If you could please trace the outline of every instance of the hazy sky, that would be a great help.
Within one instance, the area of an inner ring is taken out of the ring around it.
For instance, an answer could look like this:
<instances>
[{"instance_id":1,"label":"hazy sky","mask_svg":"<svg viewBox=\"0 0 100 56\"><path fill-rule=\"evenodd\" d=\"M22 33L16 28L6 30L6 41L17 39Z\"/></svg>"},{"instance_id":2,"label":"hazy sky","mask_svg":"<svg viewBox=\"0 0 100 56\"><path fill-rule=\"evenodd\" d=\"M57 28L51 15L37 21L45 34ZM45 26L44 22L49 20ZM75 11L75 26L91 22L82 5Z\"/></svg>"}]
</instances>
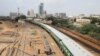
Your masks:
<instances>
[{"instance_id":1,"label":"hazy sky","mask_svg":"<svg viewBox=\"0 0 100 56\"><path fill-rule=\"evenodd\" d=\"M0 0L0 15L9 15L9 12L17 12L17 8L20 7L20 12L25 13L26 14L29 9L34 9L35 13L37 13L39 9L38 8L40 3L43 2L44 4L45 9L44 7L44 9L49 13L64 12L68 15L72 16L71 15L88 14L86 15L91 14L100 14L100 0Z\"/></svg>"}]
</instances>

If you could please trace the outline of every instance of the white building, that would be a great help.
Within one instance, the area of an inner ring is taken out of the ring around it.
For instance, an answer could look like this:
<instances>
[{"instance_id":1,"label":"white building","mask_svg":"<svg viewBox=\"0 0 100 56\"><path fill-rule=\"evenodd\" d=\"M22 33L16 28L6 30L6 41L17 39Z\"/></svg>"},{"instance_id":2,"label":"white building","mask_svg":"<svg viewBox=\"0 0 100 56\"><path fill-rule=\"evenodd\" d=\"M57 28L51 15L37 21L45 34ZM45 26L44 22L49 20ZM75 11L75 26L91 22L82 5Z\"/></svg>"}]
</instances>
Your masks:
<instances>
[{"instance_id":1,"label":"white building","mask_svg":"<svg viewBox=\"0 0 100 56\"><path fill-rule=\"evenodd\" d=\"M10 12L10 17L11 19L15 19L18 15L18 13L14 12Z\"/></svg>"},{"instance_id":2,"label":"white building","mask_svg":"<svg viewBox=\"0 0 100 56\"><path fill-rule=\"evenodd\" d=\"M90 24L91 20L89 19L76 19L76 22L73 24L78 27L82 27L83 25Z\"/></svg>"},{"instance_id":3,"label":"white building","mask_svg":"<svg viewBox=\"0 0 100 56\"><path fill-rule=\"evenodd\" d=\"M35 14L33 9L29 10L27 13L28 17L35 17Z\"/></svg>"},{"instance_id":4,"label":"white building","mask_svg":"<svg viewBox=\"0 0 100 56\"><path fill-rule=\"evenodd\" d=\"M36 14L35 14L33 9L32 9L27 12L27 16L29 20L34 19L32 18L36 17Z\"/></svg>"},{"instance_id":5,"label":"white building","mask_svg":"<svg viewBox=\"0 0 100 56\"><path fill-rule=\"evenodd\" d=\"M76 22L82 24L82 25L87 24L88 24L92 21L88 19L76 19Z\"/></svg>"}]
</instances>

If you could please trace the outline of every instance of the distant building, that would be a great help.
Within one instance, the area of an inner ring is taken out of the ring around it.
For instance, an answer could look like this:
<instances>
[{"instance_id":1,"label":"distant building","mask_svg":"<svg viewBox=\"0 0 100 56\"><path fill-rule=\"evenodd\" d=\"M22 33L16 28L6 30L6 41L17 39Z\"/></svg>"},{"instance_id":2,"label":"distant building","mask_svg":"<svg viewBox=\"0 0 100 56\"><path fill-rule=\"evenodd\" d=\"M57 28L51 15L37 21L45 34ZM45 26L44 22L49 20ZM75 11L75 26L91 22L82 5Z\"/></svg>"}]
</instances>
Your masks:
<instances>
[{"instance_id":1,"label":"distant building","mask_svg":"<svg viewBox=\"0 0 100 56\"><path fill-rule=\"evenodd\" d=\"M11 18L8 16L0 16L0 20L6 20Z\"/></svg>"},{"instance_id":2,"label":"distant building","mask_svg":"<svg viewBox=\"0 0 100 56\"><path fill-rule=\"evenodd\" d=\"M11 12L10 14L10 18L13 19L15 19L18 15L19 14L15 12Z\"/></svg>"},{"instance_id":3,"label":"distant building","mask_svg":"<svg viewBox=\"0 0 100 56\"><path fill-rule=\"evenodd\" d=\"M66 18L66 13L55 13L55 15L53 16L64 19Z\"/></svg>"},{"instance_id":4,"label":"distant building","mask_svg":"<svg viewBox=\"0 0 100 56\"><path fill-rule=\"evenodd\" d=\"M76 19L76 22L83 25L88 24L92 21L88 19Z\"/></svg>"},{"instance_id":5,"label":"distant building","mask_svg":"<svg viewBox=\"0 0 100 56\"><path fill-rule=\"evenodd\" d=\"M27 13L28 17L35 17L35 14L33 9L29 10Z\"/></svg>"},{"instance_id":6,"label":"distant building","mask_svg":"<svg viewBox=\"0 0 100 56\"><path fill-rule=\"evenodd\" d=\"M100 15L91 14L90 17L95 17L100 18Z\"/></svg>"},{"instance_id":7,"label":"distant building","mask_svg":"<svg viewBox=\"0 0 100 56\"><path fill-rule=\"evenodd\" d=\"M15 19L17 17L21 15L25 15L23 13L11 12L10 11L10 15L9 15L11 19Z\"/></svg>"},{"instance_id":8,"label":"distant building","mask_svg":"<svg viewBox=\"0 0 100 56\"><path fill-rule=\"evenodd\" d=\"M70 21L69 22L73 23L77 21L76 20L75 17L71 16L69 16L66 18Z\"/></svg>"},{"instance_id":9,"label":"distant building","mask_svg":"<svg viewBox=\"0 0 100 56\"><path fill-rule=\"evenodd\" d=\"M34 19L32 18L36 17L36 14L35 14L33 9L32 9L27 12L27 16L29 20Z\"/></svg>"},{"instance_id":10,"label":"distant building","mask_svg":"<svg viewBox=\"0 0 100 56\"><path fill-rule=\"evenodd\" d=\"M81 14L77 16L74 16L74 18L79 19L83 19L84 17L88 17L84 15L86 14Z\"/></svg>"},{"instance_id":11,"label":"distant building","mask_svg":"<svg viewBox=\"0 0 100 56\"><path fill-rule=\"evenodd\" d=\"M52 14L47 14L46 16L50 17L54 15Z\"/></svg>"},{"instance_id":12,"label":"distant building","mask_svg":"<svg viewBox=\"0 0 100 56\"><path fill-rule=\"evenodd\" d=\"M40 17L43 17L44 15L44 4L42 2L39 6L39 13Z\"/></svg>"},{"instance_id":13,"label":"distant building","mask_svg":"<svg viewBox=\"0 0 100 56\"><path fill-rule=\"evenodd\" d=\"M87 24L90 24L91 22L91 20L89 19L82 18L86 15L82 14L79 14L81 15L74 17L74 25L77 27L81 27Z\"/></svg>"},{"instance_id":14,"label":"distant building","mask_svg":"<svg viewBox=\"0 0 100 56\"><path fill-rule=\"evenodd\" d=\"M45 10L44 12L44 16L47 16L47 12Z\"/></svg>"},{"instance_id":15,"label":"distant building","mask_svg":"<svg viewBox=\"0 0 100 56\"><path fill-rule=\"evenodd\" d=\"M84 25L92 23L91 22L91 20L89 19L76 19L76 22L74 22L74 25L78 27L82 27Z\"/></svg>"}]
</instances>

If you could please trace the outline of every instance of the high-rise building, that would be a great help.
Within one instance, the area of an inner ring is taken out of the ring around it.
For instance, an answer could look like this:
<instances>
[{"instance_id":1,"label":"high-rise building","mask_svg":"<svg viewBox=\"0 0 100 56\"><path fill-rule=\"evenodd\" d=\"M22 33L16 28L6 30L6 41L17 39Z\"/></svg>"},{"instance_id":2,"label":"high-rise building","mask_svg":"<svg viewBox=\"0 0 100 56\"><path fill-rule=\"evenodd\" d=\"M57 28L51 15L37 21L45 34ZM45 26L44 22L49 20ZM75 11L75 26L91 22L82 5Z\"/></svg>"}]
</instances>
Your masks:
<instances>
[{"instance_id":1,"label":"high-rise building","mask_svg":"<svg viewBox=\"0 0 100 56\"><path fill-rule=\"evenodd\" d=\"M33 9L29 10L27 13L28 17L35 17L35 14Z\"/></svg>"},{"instance_id":2,"label":"high-rise building","mask_svg":"<svg viewBox=\"0 0 100 56\"><path fill-rule=\"evenodd\" d=\"M44 4L42 2L39 6L39 12L40 16L43 16L44 14Z\"/></svg>"}]
</instances>

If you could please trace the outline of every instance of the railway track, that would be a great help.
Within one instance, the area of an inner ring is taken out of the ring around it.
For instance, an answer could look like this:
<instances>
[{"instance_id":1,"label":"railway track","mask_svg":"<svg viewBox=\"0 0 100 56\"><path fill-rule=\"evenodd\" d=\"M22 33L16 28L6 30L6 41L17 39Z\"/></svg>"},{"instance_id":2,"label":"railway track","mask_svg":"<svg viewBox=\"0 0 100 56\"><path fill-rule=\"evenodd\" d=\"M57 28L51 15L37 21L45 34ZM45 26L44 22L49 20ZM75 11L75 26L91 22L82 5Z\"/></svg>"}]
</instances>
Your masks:
<instances>
[{"instance_id":1,"label":"railway track","mask_svg":"<svg viewBox=\"0 0 100 56\"><path fill-rule=\"evenodd\" d=\"M17 41L17 43L13 43L13 44L12 43L10 47L7 47L7 48L10 48L10 50L8 49L8 53L7 56L13 56L14 55L14 56L17 56L18 53L18 50L20 48L20 43L21 43L23 37L17 37L17 39L15 41ZM19 32L20 31L20 28L19 29L17 29L17 32ZM18 49L15 48L18 48ZM10 52L10 51L12 51ZM12 53L10 54L10 53Z\"/></svg>"},{"instance_id":2,"label":"railway track","mask_svg":"<svg viewBox=\"0 0 100 56\"><path fill-rule=\"evenodd\" d=\"M71 29L63 28L57 28L58 30L69 36L73 39L78 41L86 46L90 48L96 52L99 53L100 51L100 42L94 39L87 37L84 36L80 34L70 30Z\"/></svg>"},{"instance_id":3,"label":"railway track","mask_svg":"<svg viewBox=\"0 0 100 56\"><path fill-rule=\"evenodd\" d=\"M21 24L18 24L18 27L14 29L16 30L10 30L12 31L20 34L20 36L17 36L16 34L9 38L12 38L10 39L14 38L12 43L11 40L9 43L4 41L0 43L4 43L2 44L6 43L10 45L5 46L7 47L1 48L0 52L0 56L63 56L62 52L59 52L60 50L56 43L53 42L55 40L49 41L48 40L49 38L48 37L49 34L47 32L44 34L42 33L46 31L42 29L39 28L41 27L35 26L35 29L34 26L29 23L30 24L26 23L28 24L23 26L26 26L22 28L22 26L19 26ZM56 54L52 53L53 51L54 53L54 49L55 47L54 46L56 46L58 50L58 51ZM51 52L49 55L46 53L44 52L47 50L49 52ZM36 36L34 33L33 35L33 30L36 30ZM54 45L53 47L51 44L52 41ZM61 55L57 54L58 53L61 53ZM11 24L10 22L9 26L10 28L10 24ZM42 31L43 30L43 32L39 32ZM13 27L12 25L11 27ZM48 39L46 39L47 37ZM45 49L46 47L46 50Z\"/></svg>"},{"instance_id":4,"label":"railway track","mask_svg":"<svg viewBox=\"0 0 100 56\"><path fill-rule=\"evenodd\" d=\"M44 46L45 44L46 51L44 52L46 52L48 56L55 56L53 48L51 48L50 43L48 41L46 36L44 35L46 34L43 34Z\"/></svg>"},{"instance_id":5,"label":"railway track","mask_svg":"<svg viewBox=\"0 0 100 56\"><path fill-rule=\"evenodd\" d=\"M11 51L12 51L17 42L17 38L16 36L14 42L10 44L6 47L5 47L3 52L2 51L1 56L9 56ZM18 32L18 28L17 30L14 31L17 32ZM6 53L3 53L4 51ZM13 38L12 36L11 38Z\"/></svg>"},{"instance_id":6,"label":"railway track","mask_svg":"<svg viewBox=\"0 0 100 56\"><path fill-rule=\"evenodd\" d=\"M82 38L94 43L95 43L95 44L100 46L100 41L88 36L85 36L84 34L84 36L81 34L77 32L73 31L71 31L71 30L67 28L62 28L65 29L67 31L69 31L74 34L80 37L82 37Z\"/></svg>"},{"instance_id":7,"label":"railway track","mask_svg":"<svg viewBox=\"0 0 100 56\"><path fill-rule=\"evenodd\" d=\"M1 52L0 52L1 55L0 56L26 56L24 55L25 52L24 52L24 49L25 49L25 42L23 42L23 41L26 41L26 36L24 36L24 34L25 33L23 29L21 33L22 36L21 37L16 37L16 39L14 40L14 42L8 45L7 47L5 47L3 50L1 50ZM19 32L20 31L20 28L17 29L17 30L15 30L15 32ZM28 53L27 56L33 56L28 54ZM22 40L24 40L22 41ZM21 50L23 50L21 51ZM3 52L5 52L3 53ZM21 46L20 46L21 45Z\"/></svg>"}]
</instances>

